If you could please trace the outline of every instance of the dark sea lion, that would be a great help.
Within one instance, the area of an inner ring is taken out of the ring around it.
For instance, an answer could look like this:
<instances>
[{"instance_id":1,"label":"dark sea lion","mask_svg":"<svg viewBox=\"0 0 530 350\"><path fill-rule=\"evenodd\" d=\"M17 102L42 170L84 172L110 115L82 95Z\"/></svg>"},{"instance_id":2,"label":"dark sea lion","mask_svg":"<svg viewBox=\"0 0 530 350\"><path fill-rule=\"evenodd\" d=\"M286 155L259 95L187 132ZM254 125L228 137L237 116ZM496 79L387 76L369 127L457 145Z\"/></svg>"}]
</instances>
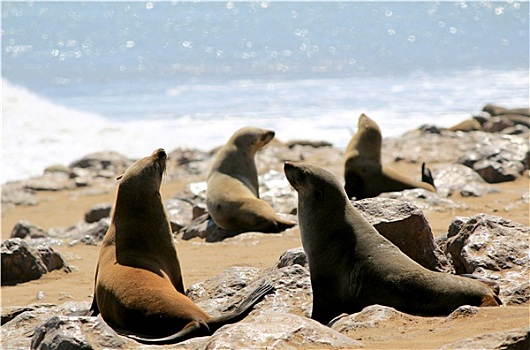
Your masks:
<instances>
[{"instance_id":1,"label":"dark sea lion","mask_svg":"<svg viewBox=\"0 0 530 350\"><path fill-rule=\"evenodd\" d=\"M93 315L100 313L103 319L120 333L136 340L147 343L168 343L180 341L192 337L211 334L222 325L240 320L250 311L251 307L273 288L268 284L262 284L249 294L235 311L227 315L215 318L208 315L185 295L181 271L167 215L163 205L159 190L166 167L167 155L163 149L157 149L148 157L138 160L120 178L111 223L102 243L96 269L94 302L91 309Z\"/></svg>"},{"instance_id":2,"label":"dark sea lion","mask_svg":"<svg viewBox=\"0 0 530 350\"><path fill-rule=\"evenodd\" d=\"M291 227L296 224L278 216L270 205L259 198L259 191L258 176L254 158L257 151L269 143L274 137L274 131L251 127L245 127L236 131L223 147L218 151L209 171L207 183L207 195L206 202L209 213L216 224L222 229L241 232L252 231L276 233Z\"/></svg>"},{"instance_id":3,"label":"dark sea lion","mask_svg":"<svg viewBox=\"0 0 530 350\"><path fill-rule=\"evenodd\" d=\"M402 191L406 189L421 188L434 192L436 192L431 176L430 183L415 181L404 176L382 165L381 160L382 138L381 132L379 126L371 119L364 114L361 114L358 121L358 129L356 133L352 138L345 149L344 164L345 189L349 197L359 199L375 197L384 192Z\"/></svg>"},{"instance_id":4,"label":"dark sea lion","mask_svg":"<svg viewBox=\"0 0 530 350\"><path fill-rule=\"evenodd\" d=\"M313 292L313 303L312 318L324 324L343 313L349 314L361 311L364 307L375 304L385 305L406 313L421 315L447 315L462 305L487 306L498 306L501 302L490 287L476 280L426 269L411 259L382 235L354 208L337 178L327 170L314 166L285 162L284 169L288 180L298 193L298 215L303 248L307 255Z\"/></svg>"}]
</instances>

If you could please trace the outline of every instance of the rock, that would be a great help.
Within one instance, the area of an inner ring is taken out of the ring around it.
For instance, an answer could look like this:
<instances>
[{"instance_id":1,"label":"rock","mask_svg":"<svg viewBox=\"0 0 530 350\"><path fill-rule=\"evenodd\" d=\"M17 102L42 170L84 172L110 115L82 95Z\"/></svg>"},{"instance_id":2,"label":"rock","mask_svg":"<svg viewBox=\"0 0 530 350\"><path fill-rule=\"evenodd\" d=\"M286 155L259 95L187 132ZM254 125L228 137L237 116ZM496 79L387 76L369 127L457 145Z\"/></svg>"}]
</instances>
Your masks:
<instances>
[{"instance_id":1,"label":"rock","mask_svg":"<svg viewBox=\"0 0 530 350\"><path fill-rule=\"evenodd\" d=\"M194 149L176 149L168 154L168 161L172 166L168 166L168 178L173 179L185 176L206 174L210 165L212 157L211 152L206 152Z\"/></svg>"},{"instance_id":2,"label":"rock","mask_svg":"<svg viewBox=\"0 0 530 350\"><path fill-rule=\"evenodd\" d=\"M87 155L80 159L73 162L68 166L71 168L80 168L87 169L87 168L98 171L101 170L110 170L112 171L121 169L122 172L131 165L132 161L126 157L116 152L112 151L106 151L104 152L97 152Z\"/></svg>"},{"instance_id":3,"label":"rock","mask_svg":"<svg viewBox=\"0 0 530 350\"><path fill-rule=\"evenodd\" d=\"M111 203L106 203L104 204L99 204L93 207L88 211L85 214L84 218L86 223L94 223L99 221L102 219L110 216L112 205Z\"/></svg>"},{"instance_id":4,"label":"rock","mask_svg":"<svg viewBox=\"0 0 530 350\"><path fill-rule=\"evenodd\" d=\"M89 223L83 221L66 229L57 229L50 230L48 234L53 237L63 239L70 239L71 241L70 245L74 245L80 242L92 245L94 245L102 240L110 225L111 219L110 217L105 217L97 222Z\"/></svg>"},{"instance_id":5,"label":"rock","mask_svg":"<svg viewBox=\"0 0 530 350\"><path fill-rule=\"evenodd\" d=\"M276 212L279 213L291 214L296 213L297 201L297 197L296 193L286 178L284 173L272 170L259 177L260 188L259 191L261 199L269 203Z\"/></svg>"},{"instance_id":6,"label":"rock","mask_svg":"<svg viewBox=\"0 0 530 350\"><path fill-rule=\"evenodd\" d=\"M260 313L241 322L220 328L214 335L208 338L195 349L228 349L241 348L282 349L315 348L322 349L361 348L363 344L345 336L313 320L288 313L268 312L260 312Z\"/></svg>"},{"instance_id":7,"label":"rock","mask_svg":"<svg viewBox=\"0 0 530 350\"><path fill-rule=\"evenodd\" d=\"M494 133L495 132L500 132L509 127L511 127L515 126L514 122L513 122L507 118L502 116L498 116L500 117L492 117L487 120L482 126L482 130L486 132Z\"/></svg>"},{"instance_id":8,"label":"rock","mask_svg":"<svg viewBox=\"0 0 530 350\"><path fill-rule=\"evenodd\" d=\"M124 348L126 342L119 337L112 329L102 322L100 318L94 317L62 316L53 316L35 329L35 333L31 341L31 349L60 349L85 350L103 348Z\"/></svg>"},{"instance_id":9,"label":"rock","mask_svg":"<svg viewBox=\"0 0 530 350\"><path fill-rule=\"evenodd\" d=\"M356 330L360 328L372 328L382 326L383 323L394 319L412 319L412 317L393 308L376 304L365 307L362 311L349 315L340 316L331 321L330 324L331 328L342 334L352 337L355 337Z\"/></svg>"},{"instance_id":10,"label":"rock","mask_svg":"<svg viewBox=\"0 0 530 350\"><path fill-rule=\"evenodd\" d=\"M519 177L524 172L525 168L523 162L515 161L506 161L497 157L494 159L483 159L473 164L473 169L483 178L489 183L496 183L512 181Z\"/></svg>"},{"instance_id":11,"label":"rock","mask_svg":"<svg viewBox=\"0 0 530 350\"><path fill-rule=\"evenodd\" d=\"M25 187L25 182L10 182L2 185L1 194L2 211L5 211L8 206L33 206L37 205L37 200L35 196L35 191L32 190Z\"/></svg>"},{"instance_id":12,"label":"rock","mask_svg":"<svg viewBox=\"0 0 530 350\"><path fill-rule=\"evenodd\" d=\"M499 133L487 133L482 131L460 132L453 132L446 130L441 130L439 134L434 134L419 130L414 130L399 137L385 138L383 142L382 156L384 165L399 160L420 164L424 162L431 164L447 163L451 164L458 163L472 167L473 163L483 159L489 159L497 163L504 162L509 165L510 161L523 163L529 148L527 135L507 135Z\"/></svg>"},{"instance_id":13,"label":"rock","mask_svg":"<svg viewBox=\"0 0 530 350\"><path fill-rule=\"evenodd\" d=\"M196 303L207 300L214 299L220 299L234 296L237 292L247 286L256 279L259 273L259 269L251 267L233 267L224 271L217 275L210 278L205 281L190 286L186 292L186 295Z\"/></svg>"},{"instance_id":14,"label":"rock","mask_svg":"<svg viewBox=\"0 0 530 350\"><path fill-rule=\"evenodd\" d=\"M297 314L303 316L309 316L312 304L312 294L309 271L300 265L297 264L280 268L273 267L263 271L250 267L234 267L226 270L220 274L205 281L190 286L186 293L188 297L199 305L206 311L213 315L218 314L234 303L233 299L241 299L243 287L250 291L258 282L264 279L273 284L274 291L266 295L264 299L254 306L254 310L258 310Z\"/></svg>"},{"instance_id":15,"label":"rock","mask_svg":"<svg viewBox=\"0 0 530 350\"><path fill-rule=\"evenodd\" d=\"M419 208L407 202L385 198L378 197L374 198L369 198L357 201L352 201L352 203L370 223L374 226L379 233L388 239L411 258L426 268L433 270L450 272L451 268L449 263L443 253L436 244L430 227L425 217Z\"/></svg>"},{"instance_id":16,"label":"rock","mask_svg":"<svg viewBox=\"0 0 530 350\"><path fill-rule=\"evenodd\" d=\"M382 193L377 197L384 198L388 198L408 202L416 206L422 210L426 210L442 212L465 208L466 204L459 204L430 191L419 188L412 189L395 192L388 192Z\"/></svg>"},{"instance_id":17,"label":"rock","mask_svg":"<svg viewBox=\"0 0 530 350\"><path fill-rule=\"evenodd\" d=\"M296 146L309 146L313 148L327 147L331 147L334 145L333 144L327 141L304 140L303 140L291 140L285 143L285 144L288 148L292 149Z\"/></svg>"},{"instance_id":18,"label":"rock","mask_svg":"<svg viewBox=\"0 0 530 350\"><path fill-rule=\"evenodd\" d=\"M19 220L16 224L11 232L10 237L13 238L25 238L29 236L31 238L41 238L46 237L45 231L39 227L25 220Z\"/></svg>"},{"instance_id":19,"label":"rock","mask_svg":"<svg viewBox=\"0 0 530 350\"><path fill-rule=\"evenodd\" d=\"M471 196L476 197L480 197L484 195L495 191L495 189L484 180L477 172L466 166L459 164L453 164L449 165L437 167L433 168L435 182L438 196L448 197L456 192L465 197Z\"/></svg>"},{"instance_id":20,"label":"rock","mask_svg":"<svg viewBox=\"0 0 530 350\"><path fill-rule=\"evenodd\" d=\"M51 173L45 173L43 176L30 179L25 182L25 187L30 190L39 191L58 191L72 189L76 188L75 182L71 179L68 174L56 172Z\"/></svg>"},{"instance_id":21,"label":"rock","mask_svg":"<svg viewBox=\"0 0 530 350\"><path fill-rule=\"evenodd\" d=\"M530 327L525 327L525 328L493 333L481 335L473 338L470 338L447 344L440 348L446 350L451 349L498 349L521 350L526 350L530 348Z\"/></svg>"},{"instance_id":22,"label":"rock","mask_svg":"<svg viewBox=\"0 0 530 350\"><path fill-rule=\"evenodd\" d=\"M58 269L62 269L66 272L70 272L70 269L60 254L54 251L51 247L45 246L40 246L35 249L28 246L28 244L19 238L13 238L3 242L1 246L1 285L12 285L40 278L45 273Z\"/></svg>"},{"instance_id":23,"label":"rock","mask_svg":"<svg viewBox=\"0 0 530 350\"><path fill-rule=\"evenodd\" d=\"M459 307L446 317L446 321L448 321L469 317L475 315L479 312L479 308L475 306L465 305Z\"/></svg>"},{"instance_id":24,"label":"rock","mask_svg":"<svg viewBox=\"0 0 530 350\"><path fill-rule=\"evenodd\" d=\"M458 223L451 223L446 245L446 254L450 255L457 274L474 274L497 282L501 288L500 297L503 303L527 303L530 299L529 293L524 298L524 293L527 288L529 269L530 245L528 239L530 235L530 228L500 217L483 214L480 214L467 219L458 218ZM514 298L514 293L520 295Z\"/></svg>"},{"instance_id":25,"label":"rock","mask_svg":"<svg viewBox=\"0 0 530 350\"><path fill-rule=\"evenodd\" d=\"M193 217L193 204L187 201L179 199L170 199L163 202L166 210L168 214L169 220L171 224L173 232L177 232L185 226L189 225L192 221Z\"/></svg>"},{"instance_id":26,"label":"rock","mask_svg":"<svg viewBox=\"0 0 530 350\"><path fill-rule=\"evenodd\" d=\"M134 162L117 152L109 151L107 152L99 152L93 153L73 162L68 166L71 168L70 175L77 187L82 187L90 185L98 181L112 179L121 174Z\"/></svg>"},{"instance_id":27,"label":"rock","mask_svg":"<svg viewBox=\"0 0 530 350\"><path fill-rule=\"evenodd\" d=\"M307 256L304 251L302 247L297 248L289 249L281 255L277 265L278 268L280 268L297 264L303 267L308 268L308 263Z\"/></svg>"}]
</instances>

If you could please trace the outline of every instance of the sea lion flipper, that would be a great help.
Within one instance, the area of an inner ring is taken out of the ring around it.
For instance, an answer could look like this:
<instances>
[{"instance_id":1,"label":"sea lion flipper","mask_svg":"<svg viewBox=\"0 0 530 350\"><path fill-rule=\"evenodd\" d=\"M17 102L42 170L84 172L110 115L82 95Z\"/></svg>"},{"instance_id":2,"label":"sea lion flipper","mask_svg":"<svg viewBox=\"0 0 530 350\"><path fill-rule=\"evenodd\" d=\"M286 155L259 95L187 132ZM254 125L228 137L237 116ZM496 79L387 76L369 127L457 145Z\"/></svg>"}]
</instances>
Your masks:
<instances>
[{"instance_id":1,"label":"sea lion flipper","mask_svg":"<svg viewBox=\"0 0 530 350\"><path fill-rule=\"evenodd\" d=\"M422 165L421 169L422 177L422 181L431 185L436 189L436 188L432 174L429 168L427 168L425 162L423 162Z\"/></svg>"},{"instance_id":2,"label":"sea lion flipper","mask_svg":"<svg viewBox=\"0 0 530 350\"><path fill-rule=\"evenodd\" d=\"M159 345L180 342L195 336L207 335L211 334L210 330L208 326L205 322L199 321L192 321L184 328L180 331L176 333L166 337L160 338L148 338L139 336L132 334L120 334L141 343L148 344L155 344Z\"/></svg>"},{"instance_id":3,"label":"sea lion flipper","mask_svg":"<svg viewBox=\"0 0 530 350\"><path fill-rule=\"evenodd\" d=\"M251 311L252 307L260 301L263 297L274 289L274 286L267 280L263 279L257 287L248 294L245 298L236 309L236 310L229 314L214 318L211 319L208 323L212 333L219 328L225 324L230 323L237 322L244 318Z\"/></svg>"}]
</instances>

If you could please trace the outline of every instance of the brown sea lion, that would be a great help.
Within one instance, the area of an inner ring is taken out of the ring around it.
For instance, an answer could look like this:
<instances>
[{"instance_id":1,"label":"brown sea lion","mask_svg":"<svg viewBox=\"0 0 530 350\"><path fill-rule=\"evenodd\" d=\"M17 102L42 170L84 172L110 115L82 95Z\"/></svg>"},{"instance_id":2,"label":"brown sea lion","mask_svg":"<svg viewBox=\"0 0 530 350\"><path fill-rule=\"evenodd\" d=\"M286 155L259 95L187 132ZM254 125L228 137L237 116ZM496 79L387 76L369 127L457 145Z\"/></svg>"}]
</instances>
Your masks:
<instances>
[{"instance_id":1,"label":"brown sea lion","mask_svg":"<svg viewBox=\"0 0 530 350\"><path fill-rule=\"evenodd\" d=\"M352 138L345 149L344 164L345 190L350 198L354 197L360 199L377 196L384 192L402 191L406 189L421 188L434 192L436 192L432 178L423 177L423 181L427 182L414 181L382 165L381 160L382 138L381 132L379 126L371 119L364 114L361 114L358 121L358 129L356 133ZM422 173L427 175L427 170Z\"/></svg>"},{"instance_id":2,"label":"brown sea lion","mask_svg":"<svg viewBox=\"0 0 530 350\"><path fill-rule=\"evenodd\" d=\"M235 311L225 316L213 318L208 315L185 295L180 266L167 215L163 205L159 190L166 167L167 155L163 149L157 149L148 157L138 160L120 177L111 223L102 243L96 269L94 301L92 307L93 315L100 313L103 319L120 333L136 340L148 343L168 343L180 341L191 337L210 334L222 325L240 320L249 312L251 307L273 288L267 284L262 284L251 293L247 297Z\"/></svg>"},{"instance_id":3,"label":"brown sea lion","mask_svg":"<svg viewBox=\"0 0 530 350\"><path fill-rule=\"evenodd\" d=\"M274 137L274 131L251 127L245 127L236 131L223 147L218 151L209 171L207 182L207 189L206 202L209 213L216 224L222 229L241 232L252 231L275 233L292 227L295 223L279 217L268 203L259 198L259 191L258 176L254 158L257 151L269 143Z\"/></svg>"},{"instance_id":4,"label":"brown sea lion","mask_svg":"<svg viewBox=\"0 0 530 350\"><path fill-rule=\"evenodd\" d=\"M324 324L342 313L350 314L361 311L364 307L375 304L385 305L407 313L421 315L447 315L462 305L487 306L498 306L500 301L493 291L485 284L469 278L428 270L411 259L382 235L354 208L337 178L327 170L314 166L285 162L284 169L288 180L298 193L298 215L303 248L307 255L313 292L313 303L312 318Z\"/></svg>"}]
</instances>

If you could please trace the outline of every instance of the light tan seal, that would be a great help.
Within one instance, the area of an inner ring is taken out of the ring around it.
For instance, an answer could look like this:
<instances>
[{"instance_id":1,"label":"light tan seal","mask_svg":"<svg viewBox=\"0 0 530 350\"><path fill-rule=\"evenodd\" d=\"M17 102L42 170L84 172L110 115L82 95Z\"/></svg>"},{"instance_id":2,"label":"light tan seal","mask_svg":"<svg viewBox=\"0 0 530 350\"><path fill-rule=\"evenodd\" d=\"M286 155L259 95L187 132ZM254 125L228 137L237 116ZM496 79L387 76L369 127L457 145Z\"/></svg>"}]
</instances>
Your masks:
<instances>
[{"instance_id":1,"label":"light tan seal","mask_svg":"<svg viewBox=\"0 0 530 350\"><path fill-rule=\"evenodd\" d=\"M352 138L345 149L344 166L345 190L350 198L354 197L360 199L371 197L375 197L384 192L402 191L406 189L421 188L434 192L436 192L430 171L422 164L422 182L412 180L382 165L381 159L382 137L379 126L371 119L364 114L361 114L358 120L358 129L356 133Z\"/></svg>"},{"instance_id":2,"label":"light tan seal","mask_svg":"<svg viewBox=\"0 0 530 350\"><path fill-rule=\"evenodd\" d=\"M163 149L157 149L148 157L138 160L121 176L118 188L110 226L102 242L96 270L94 301L92 307L93 315L100 313L103 319L120 333L136 340L148 343L168 343L180 341L190 337L209 334L222 325L241 319L262 296L271 290L271 285L261 283L232 314L216 318L212 318L185 296L181 270L168 219L159 191L166 166L167 155Z\"/></svg>"},{"instance_id":3,"label":"light tan seal","mask_svg":"<svg viewBox=\"0 0 530 350\"><path fill-rule=\"evenodd\" d=\"M277 233L294 226L293 222L279 217L268 203L259 198L259 187L257 170L254 157L257 151L269 143L274 137L274 131L253 127L245 127L236 131L222 148L218 151L209 171L207 182L207 189L206 202L209 213L216 224L222 229L239 232L252 231L271 233Z\"/></svg>"},{"instance_id":4,"label":"light tan seal","mask_svg":"<svg viewBox=\"0 0 530 350\"><path fill-rule=\"evenodd\" d=\"M302 243L308 259L313 296L312 318L324 324L343 313L349 314L361 311L364 307L375 304L385 305L407 313L421 315L447 315L462 305L487 306L498 306L500 301L490 287L476 280L426 269L411 259L384 237L354 208L337 178L328 171L318 167L287 162L283 167L288 180L298 193L298 214Z\"/></svg>"}]
</instances>

